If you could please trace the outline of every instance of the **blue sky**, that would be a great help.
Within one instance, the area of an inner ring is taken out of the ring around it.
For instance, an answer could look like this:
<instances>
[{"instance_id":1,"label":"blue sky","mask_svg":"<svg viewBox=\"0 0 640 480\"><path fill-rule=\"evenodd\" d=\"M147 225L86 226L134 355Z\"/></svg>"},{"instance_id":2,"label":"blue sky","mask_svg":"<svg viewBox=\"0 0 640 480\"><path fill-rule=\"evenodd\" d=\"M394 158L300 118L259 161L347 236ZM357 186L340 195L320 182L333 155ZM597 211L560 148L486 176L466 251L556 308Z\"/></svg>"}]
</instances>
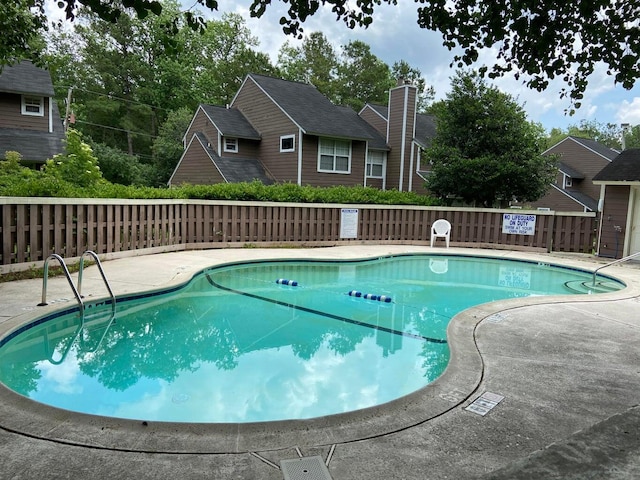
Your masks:
<instances>
[{"instance_id":1,"label":"blue sky","mask_svg":"<svg viewBox=\"0 0 640 480\"><path fill-rule=\"evenodd\" d=\"M417 26L417 4L406 0L398 0L398 6L381 5L376 7L373 24L367 29L358 28L351 30L335 19L329 8L324 7L304 24L305 33L321 31L332 43L338 53L341 46L353 40L360 40L370 45L372 52L390 66L396 61L405 60L413 67L419 69L427 82L435 88L436 99L444 98L449 90L451 77L456 72L449 66L455 55L443 46L440 34L422 29ZM565 112L571 107L569 100L560 98L559 93L564 86L561 80L555 79L544 93L530 90L512 76L504 77L492 83L504 92L511 94L524 109L531 121L540 122L547 131L555 127L565 129L570 125L577 125L583 120L596 121L603 124L612 123L617 125L621 123L640 124L640 81L631 91L614 84L613 78L607 75L605 66L598 66L590 78L582 105L572 117ZM250 0L239 1L219 0L219 10L213 13L196 4L195 0L180 0L184 8L198 7L210 18L219 19L224 11L238 13L245 18L249 27L260 43L257 49L269 55L273 63L277 62L278 50L287 41L298 46L300 42L282 32L279 21L288 4L275 0L261 19L252 19L249 15ZM484 62L491 66L496 52L489 50L481 53L478 68ZM55 12L53 16L60 16L62 11L50 0L50 9Z\"/></svg>"}]
</instances>

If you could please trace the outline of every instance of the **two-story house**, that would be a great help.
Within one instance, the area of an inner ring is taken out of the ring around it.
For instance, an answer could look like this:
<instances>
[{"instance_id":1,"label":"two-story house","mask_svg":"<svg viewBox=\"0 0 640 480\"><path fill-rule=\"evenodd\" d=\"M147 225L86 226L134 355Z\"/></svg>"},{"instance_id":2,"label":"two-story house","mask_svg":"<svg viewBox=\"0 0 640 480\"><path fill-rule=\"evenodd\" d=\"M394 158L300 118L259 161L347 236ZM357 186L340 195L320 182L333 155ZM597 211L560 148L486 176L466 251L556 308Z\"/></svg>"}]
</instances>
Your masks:
<instances>
[{"instance_id":1,"label":"two-story house","mask_svg":"<svg viewBox=\"0 0 640 480\"><path fill-rule=\"evenodd\" d=\"M412 191L423 191L420 160L421 149L427 145L435 130L433 117L416 114L417 87L401 82L389 92L389 107L366 105L359 114L349 108L334 105L312 85L253 74L248 74L232 101L227 107L204 105L199 106L184 137L185 150L169 181L169 185L250 181L257 179L264 183L291 182L300 185L328 186L337 185L361 185Z\"/></svg>"},{"instance_id":2,"label":"two-story house","mask_svg":"<svg viewBox=\"0 0 640 480\"><path fill-rule=\"evenodd\" d=\"M544 152L543 155L557 155L559 159L558 170L555 183L551 185L546 195L529 205L534 208L562 211L573 211L588 212L597 210L600 187L593 184L593 178L620 153L594 140L572 136L568 136Z\"/></svg>"},{"instance_id":3,"label":"two-story house","mask_svg":"<svg viewBox=\"0 0 640 480\"><path fill-rule=\"evenodd\" d=\"M37 167L63 150L64 129L54 97L54 90L49 72L34 65L29 61L23 61L13 66L5 66L0 74L0 158L4 158L6 151L16 151L21 154L23 162Z\"/></svg>"}]
</instances>

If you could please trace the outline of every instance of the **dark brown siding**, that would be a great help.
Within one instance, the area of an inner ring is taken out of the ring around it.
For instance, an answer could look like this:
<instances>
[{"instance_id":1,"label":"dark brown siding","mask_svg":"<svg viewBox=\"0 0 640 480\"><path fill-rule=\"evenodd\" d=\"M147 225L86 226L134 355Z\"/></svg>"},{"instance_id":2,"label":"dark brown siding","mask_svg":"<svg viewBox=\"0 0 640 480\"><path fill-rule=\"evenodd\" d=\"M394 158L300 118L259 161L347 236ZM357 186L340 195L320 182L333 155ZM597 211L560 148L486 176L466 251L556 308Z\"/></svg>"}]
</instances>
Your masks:
<instances>
[{"instance_id":1,"label":"dark brown siding","mask_svg":"<svg viewBox=\"0 0 640 480\"><path fill-rule=\"evenodd\" d=\"M371 108L367 106L360 112L360 117L366 121L372 126L385 138L387 134L387 121Z\"/></svg>"},{"instance_id":2,"label":"dark brown siding","mask_svg":"<svg viewBox=\"0 0 640 480\"><path fill-rule=\"evenodd\" d=\"M259 145L259 157L261 161L278 182L297 182L298 144L298 135L299 129L258 87L251 78L247 78L234 100L233 107L239 109L260 134L262 139ZM280 153L280 137L284 135L296 135L295 152ZM313 155L303 150L305 160L309 161Z\"/></svg>"},{"instance_id":3,"label":"dark brown siding","mask_svg":"<svg viewBox=\"0 0 640 480\"><path fill-rule=\"evenodd\" d=\"M254 159L258 158L260 146L260 142L259 141L243 139L239 139L238 144L238 151L237 155L242 158L250 158ZM226 155L228 157L228 151Z\"/></svg>"},{"instance_id":4,"label":"dark brown siding","mask_svg":"<svg viewBox=\"0 0 640 480\"><path fill-rule=\"evenodd\" d=\"M620 185L606 185L605 190L605 199L601 216L600 237L598 253L600 256L616 258L621 258L623 254L628 207L630 192L630 186Z\"/></svg>"},{"instance_id":5,"label":"dark brown siding","mask_svg":"<svg viewBox=\"0 0 640 480\"><path fill-rule=\"evenodd\" d=\"M4 93L0 93L0 128L10 128L41 131L49 132L49 98L45 96L44 103L44 115L40 116L22 115L21 110L21 95Z\"/></svg>"},{"instance_id":6,"label":"dark brown siding","mask_svg":"<svg viewBox=\"0 0 640 480\"><path fill-rule=\"evenodd\" d=\"M244 139L238 139L237 142L238 147L238 151L236 152L225 151L224 146L226 137L222 135L221 142L222 150L220 156L227 158L258 158L259 150L259 141ZM236 138L234 137L227 137L230 138Z\"/></svg>"},{"instance_id":7,"label":"dark brown siding","mask_svg":"<svg viewBox=\"0 0 640 480\"><path fill-rule=\"evenodd\" d=\"M172 185L177 186L183 183L198 184L209 184L222 183L225 181L218 170L212 162L202 146L197 140L194 140L185 154L175 172L171 181Z\"/></svg>"},{"instance_id":8,"label":"dark brown siding","mask_svg":"<svg viewBox=\"0 0 640 480\"><path fill-rule=\"evenodd\" d=\"M194 133L199 132L203 133L207 138L214 150L218 150L218 130L213 126L203 110L199 108L196 112L195 117L190 127L187 131L185 137L187 146L189 143Z\"/></svg>"},{"instance_id":9,"label":"dark brown siding","mask_svg":"<svg viewBox=\"0 0 640 480\"><path fill-rule=\"evenodd\" d=\"M367 178L366 183L368 187L376 188L378 189L382 189L383 187L383 180L378 178Z\"/></svg>"},{"instance_id":10,"label":"dark brown siding","mask_svg":"<svg viewBox=\"0 0 640 480\"><path fill-rule=\"evenodd\" d=\"M584 211L584 207L580 204L561 192L551 186L546 195L534 202L523 205L524 208L531 208L535 209L540 208L549 208L556 211Z\"/></svg>"},{"instance_id":11,"label":"dark brown siding","mask_svg":"<svg viewBox=\"0 0 640 480\"><path fill-rule=\"evenodd\" d=\"M585 178L582 180L573 179L573 186L566 189L569 191L578 191L583 193L596 200L599 198L600 190L600 186L593 184L592 180L594 176L610 163L608 160L574 141L569 138L550 149L547 153L559 155L559 160L574 169L583 174ZM561 174L558 186L562 188Z\"/></svg>"},{"instance_id":12,"label":"dark brown siding","mask_svg":"<svg viewBox=\"0 0 640 480\"><path fill-rule=\"evenodd\" d=\"M428 190L424 187L425 180L414 171L413 174L413 186L412 191L418 194L423 195L429 195L429 194Z\"/></svg>"},{"instance_id":13,"label":"dark brown siding","mask_svg":"<svg viewBox=\"0 0 640 480\"><path fill-rule=\"evenodd\" d=\"M318 172L318 137L304 135L304 154L302 173L302 185L327 186L343 185L347 186L364 185L365 153L366 143L362 141L352 141L351 148L351 174L333 173L328 173Z\"/></svg>"}]
</instances>

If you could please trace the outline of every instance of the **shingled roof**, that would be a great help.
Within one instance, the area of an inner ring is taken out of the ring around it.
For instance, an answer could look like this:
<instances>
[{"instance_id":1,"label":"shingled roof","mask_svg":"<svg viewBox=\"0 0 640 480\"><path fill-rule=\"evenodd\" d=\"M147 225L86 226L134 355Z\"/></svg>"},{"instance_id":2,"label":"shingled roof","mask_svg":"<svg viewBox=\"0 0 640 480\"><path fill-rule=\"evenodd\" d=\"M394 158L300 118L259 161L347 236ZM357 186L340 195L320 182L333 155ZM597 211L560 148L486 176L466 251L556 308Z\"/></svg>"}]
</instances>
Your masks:
<instances>
[{"instance_id":1,"label":"shingled roof","mask_svg":"<svg viewBox=\"0 0 640 480\"><path fill-rule=\"evenodd\" d=\"M606 166L598 173L593 178L594 183L621 182L636 182L640 181L640 150L639 148L625 150L616 157L611 163Z\"/></svg>"},{"instance_id":2,"label":"shingled roof","mask_svg":"<svg viewBox=\"0 0 640 480\"><path fill-rule=\"evenodd\" d=\"M591 197L579 191L573 190L560 189L554 186L552 186L565 195L571 198L578 203L586 207L591 211L597 211L597 201Z\"/></svg>"},{"instance_id":3,"label":"shingled roof","mask_svg":"<svg viewBox=\"0 0 640 480\"><path fill-rule=\"evenodd\" d=\"M33 94L50 97L54 97L54 91L50 75L48 71L35 66L31 61L22 61L14 66L4 66L0 75L0 91L9 93L20 94Z\"/></svg>"},{"instance_id":4,"label":"shingled roof","mask_svg":"<svg viewBox=\"0 0 640 480\"><path fill-rule=\"evenodd\" d=\"M343 107L337 107L343 110L344 115L351 117L353 122L362 122L363 126L368 132L372 138L368 142L368 148L376 150L389 150L389 148L384 137L380 135L378 131L372 126L361 118L354 110L349 107Z\"/></svg>"},{"instance_id":5,"label":"shingled roof","mask_svg":"<svg viewBox=\"0 0 640 480\"><path fill-rule=\"evenodd\" d=\"M388 119L388 107L384 105L374 104L369 103L367 105L385 119L385 120Z\"/></svg>"},{"instance_id":6,"label":"shingled roof","mask_svg":"<svg viewBox=\"0 0 640 480\"><path fill-rule=\"evenodd\" d=\"M263 166L257 159L243 158L227 158L218 156L215 150L210 146L206 137L203 133L197 132L195 135L205 150L209 157L216 166L225 180L230 183L249 182L257 179L266 185L272 184L273 180L268 176Z\"/></svg>"},{"instance_id":7,"label":"shingled roof","mask_svg":"<svg viewBox=\"0 0 640 480\"><path fill-rule=\"evenodd\" d=\"M4 158L6 151L15 151L20 153L23 161L28 162L42 163L63 151L63 141L65 137L63 125L56 102L52 100L53 132L47 132L34 130L11 128L0 128L0 158Z\"/></svg>"},{"instance_id":8,"label":"shingled roof","mask_svg":"<svg viewBox=\"0 0 640 480\"><path fill-rule=\"evenodd\" d=\"M257 140L261 139L260 135L251 125L240 111L236 109L231 109L223 107L204 104L199 105L221 134L225 136L235 137L239 138Z\"/></svg>"},{"instance_id":9,"label":"shingled roof","mask_svg":"<svg viewBox=\"0 0 640 480\"><path fill-rule=\"evenodd\" d=\"M276 105L280 107L306 134L363 140L373 140L369 130L364 124L364 120L354 122L352 116L334 104L317 90L313 85L254 74L247 76L252 79Z\"/></svg>"},{"instance_id":10,"label":"shingled roof","mask_svg":"<svg viewBox=\"0 0 640 480\"><path fill-rule=\"evenodd\" d=\"M436 121L435 116L426 114L416 114L415 141L423 148L428 148L431 144L432 139L436 136Z\"/></svg>"},{"instance_id":11,"label":"shingled roof","mask_svg":"<svg viewBox=\"0 0 640 480\"><path fill-rule=\"evenodd\" d=\"M14 129L0 129L0 158L4 158L6 151L15 151L20 153L24 161L42 163L63 151L62 135L52 133Z\"/></svg>"},{"instance_id":12,"label":"shingled roof","mask_svg":"<svg viewBox=\"0 0 640 480\"><path fill-rule=\"evenodd\" d=\"M559 170L566 175L567 175L572 178L577 180L581 180L585 178L583 173L571 167L565 163L561 162L559 162Z\"/></svg>"}]
</instances>

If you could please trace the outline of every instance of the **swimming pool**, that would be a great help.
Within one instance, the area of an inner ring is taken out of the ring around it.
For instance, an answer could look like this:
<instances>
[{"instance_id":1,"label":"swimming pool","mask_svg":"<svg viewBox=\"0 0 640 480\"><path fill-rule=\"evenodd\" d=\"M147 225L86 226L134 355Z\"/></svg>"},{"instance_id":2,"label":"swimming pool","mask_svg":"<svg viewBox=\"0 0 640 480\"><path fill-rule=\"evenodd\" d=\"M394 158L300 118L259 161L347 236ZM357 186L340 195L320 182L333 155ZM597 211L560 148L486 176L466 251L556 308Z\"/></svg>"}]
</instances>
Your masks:
<instances>
[{"instance_id":1,"label":"swimming pool","mask_svg":"<svg viewBox=\"0 0 640 480\"><path fill-rule=\"evenodd\" d=\"M423 387L441 375L450 356L445 333L450 317L470 306L498 299L568 293L592 279L589 273L543 264L462 256L408 255L356 261L269 261L228 265L204 270L184 286L162 293L132 296L118 300L116 317L112 319L110 305L88 306L84 321L73 308L33 321L0 341L0 380L14 390L37 401L72 410L122 418L187 422L249 422L296 418L310 418L364 408L393 400ZM601 276L600 282L614 289L614 280Z\"/></svg>"}]
</instances>

